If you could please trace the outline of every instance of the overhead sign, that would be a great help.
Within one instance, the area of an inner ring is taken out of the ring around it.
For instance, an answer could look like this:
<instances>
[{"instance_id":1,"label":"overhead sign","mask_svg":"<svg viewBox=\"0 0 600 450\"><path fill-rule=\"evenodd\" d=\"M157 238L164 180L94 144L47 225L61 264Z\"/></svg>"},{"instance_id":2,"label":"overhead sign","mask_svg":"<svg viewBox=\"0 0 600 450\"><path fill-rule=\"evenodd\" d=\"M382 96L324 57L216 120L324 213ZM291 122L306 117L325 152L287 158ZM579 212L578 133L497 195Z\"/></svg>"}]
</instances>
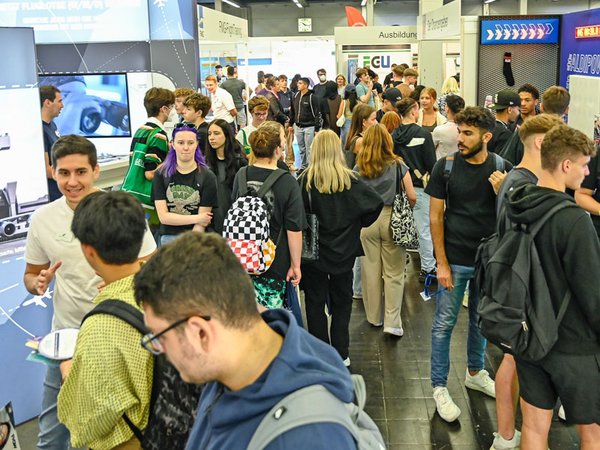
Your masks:
<instances>
[{"instance_id":1,"label":"overhead sign","mask_svg":"<svg viewBox=\"0 0 600 450\"><path fill-rule=\"evenodd\" d=\"M506 20L481 20L481 45L507 44L553 44L558 43L559 37L559 18L542 18L538 19Z\"/></svg>"},{"instance_id":2,"label":"overhead sign","mask_svg":"<svg viewBox=\"0 0 600 450\"><path fill-rule=\"evenodd\" d=\"M575 36L577 39L586 38L595 38L600 37L600 25L592 25L589 26L576 27L575 32Z\"/></svg>"},{"instance_id":3,"label":"overhead sign","mask_svg":"<svg viewBox=\"0 0 600 450\"><path fill-rule=\"evenodd\" d=\"M338 45L380 45L417 43L417 27L413 26L370 26L366 27L334 27L335 43Z\"/></svg>"},{"instance_id":4,"label":"overhead sign","mask_svg":"<svg viewBox=\"0 0 600 450\"><path fill-rule=\"evenodd\" d=\"M435 10L428 12L423 15L418 17L417 22L419 26L419 40L438 40L450 38L457 38L460 34L461 0L456 0Z\"/></svg>"},{"instance_id":5,"label":"overhead sign","mask_svg":"<svg viewBox=\"0 0 600 450\"><path fill-rule=\"evenodd\" d=\"M198 6L198 37L200 41L225 42L245 42L248 38L248 21L244 19L201 6Z\"/></svg>"}]
</instances>

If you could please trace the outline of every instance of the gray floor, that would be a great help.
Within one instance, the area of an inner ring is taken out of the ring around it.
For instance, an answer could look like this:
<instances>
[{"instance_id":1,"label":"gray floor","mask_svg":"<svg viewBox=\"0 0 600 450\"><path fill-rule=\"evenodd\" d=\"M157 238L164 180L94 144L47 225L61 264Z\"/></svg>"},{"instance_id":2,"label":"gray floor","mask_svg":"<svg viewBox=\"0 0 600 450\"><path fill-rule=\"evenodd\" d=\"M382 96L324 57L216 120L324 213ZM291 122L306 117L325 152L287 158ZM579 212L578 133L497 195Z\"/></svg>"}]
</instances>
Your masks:
<instances>
[{"instance_id":1,"label":"gray floor","mask_svg":"<svg viewBox=\"0 0 600 450\"><path fill-rule=\"evenodd\" d=\"M445 422L436 414L429 378L430 364L430 328L434 305L433 301L423 302L418 294L422 288L417 279L418 262L412 262L408 265L402 314L405 336L399 340L382 335L381 328L374 328L366 322L362 302L355 300L351 325L351 338L350 355L352 363L351 371L364 375L368 388L367 411L377 422L391 450L464 450L489 449L496 429L495 401L480 393L464 389L464 378L466 363L466 338L467 334L466 309L462 312L453 335L451 346L451 366L448 389L463 413L452 425ZM556 419L551 429L550 446L552 450L578 448L578 442L574 427L566 425ZM37 421L33 420L17 428L23 450L35 450L37 430ZM499 350L490 346L488 350L486 366L493 376L501 357Z\"/></svg>"}]
</instances>

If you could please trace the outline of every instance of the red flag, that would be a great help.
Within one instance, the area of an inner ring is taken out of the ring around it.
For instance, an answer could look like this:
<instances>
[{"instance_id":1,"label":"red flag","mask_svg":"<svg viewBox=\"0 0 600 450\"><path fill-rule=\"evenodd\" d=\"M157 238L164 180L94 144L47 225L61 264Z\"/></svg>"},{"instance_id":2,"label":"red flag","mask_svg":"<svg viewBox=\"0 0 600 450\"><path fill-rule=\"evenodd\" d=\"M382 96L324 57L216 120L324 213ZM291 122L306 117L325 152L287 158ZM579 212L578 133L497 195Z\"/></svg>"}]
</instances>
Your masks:
<instances>
[{"instance_id":1,"label":"red flag","mask_svg":"<svg viewBox=\"0 0 600 450\"><path fill-rule=\"evenodd\" d=\"M347 6L345 7L347 18L349 28L350 27L367 26L366 22L360 11L353 7Z\"/></svg>"}]
</instances>

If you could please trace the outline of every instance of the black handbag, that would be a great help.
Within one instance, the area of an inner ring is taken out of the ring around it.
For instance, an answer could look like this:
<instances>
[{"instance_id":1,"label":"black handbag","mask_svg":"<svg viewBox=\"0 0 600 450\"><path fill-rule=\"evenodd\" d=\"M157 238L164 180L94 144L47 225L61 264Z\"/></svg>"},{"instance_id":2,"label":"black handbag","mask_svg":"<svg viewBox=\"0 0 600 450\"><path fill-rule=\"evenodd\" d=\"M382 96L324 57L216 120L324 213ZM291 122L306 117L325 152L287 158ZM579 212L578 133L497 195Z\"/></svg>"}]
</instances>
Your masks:
<instances>
[{"instance_id":1,"label":"black handbag","mask_svg":"<svg viewBox=\"0 0 600 450\"><path fill-rule=\"evenodd\" d=\"M312 211L312 207L311 190L308 190L309 213L306 214L306 218L309 226L303 231L302 238L303 242L302 249L302 254L301 258L303 262L311 262L318 261L319 257L319 222L317 216Z\"/></svg>"},{"instance_id":2,"label":"black handbag","mask_svg":"<svg viewBox=\"0 0 600 450\"><path fill-rule=\"evenodd\" d=\"M401 172L400 165L397 165L396 190L390 221L390 228L394 244L409 249L419 249L418 236L412 208L411 208L406 194Z\"/></svg>"}]
</instances>

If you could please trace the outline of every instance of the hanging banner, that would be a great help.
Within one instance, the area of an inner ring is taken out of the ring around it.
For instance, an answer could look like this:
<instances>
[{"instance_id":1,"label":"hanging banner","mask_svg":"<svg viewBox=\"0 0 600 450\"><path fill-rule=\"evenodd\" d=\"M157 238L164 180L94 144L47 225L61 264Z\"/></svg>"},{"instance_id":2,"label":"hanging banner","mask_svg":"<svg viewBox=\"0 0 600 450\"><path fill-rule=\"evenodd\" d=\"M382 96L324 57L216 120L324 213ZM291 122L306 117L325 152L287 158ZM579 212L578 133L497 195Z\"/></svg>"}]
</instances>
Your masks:
<instances>
[{"instance_id":1,"label":"hanging banner","mask_svg":"<svg viewBox=\"0 0 600 450\"><path fill-rule=\"evenodd\" d=\"M559 18L541 18L537 19L499 20L481 20L481 45L528 44L554 44L558 43L559 37Z\"/></svg>"},{"instance_id":2,"label":"hanging banner","mask_svg":"<svg viewBox=\"0 0 600 450\"><path fill-rule=\"evenodd\" d=\"M458 38L460 34L461 1L456 0L435 10L429 12L417 18L418 29L419 33L418 40L440 40L452 38Z\"/></svg>"}]
</instances>

